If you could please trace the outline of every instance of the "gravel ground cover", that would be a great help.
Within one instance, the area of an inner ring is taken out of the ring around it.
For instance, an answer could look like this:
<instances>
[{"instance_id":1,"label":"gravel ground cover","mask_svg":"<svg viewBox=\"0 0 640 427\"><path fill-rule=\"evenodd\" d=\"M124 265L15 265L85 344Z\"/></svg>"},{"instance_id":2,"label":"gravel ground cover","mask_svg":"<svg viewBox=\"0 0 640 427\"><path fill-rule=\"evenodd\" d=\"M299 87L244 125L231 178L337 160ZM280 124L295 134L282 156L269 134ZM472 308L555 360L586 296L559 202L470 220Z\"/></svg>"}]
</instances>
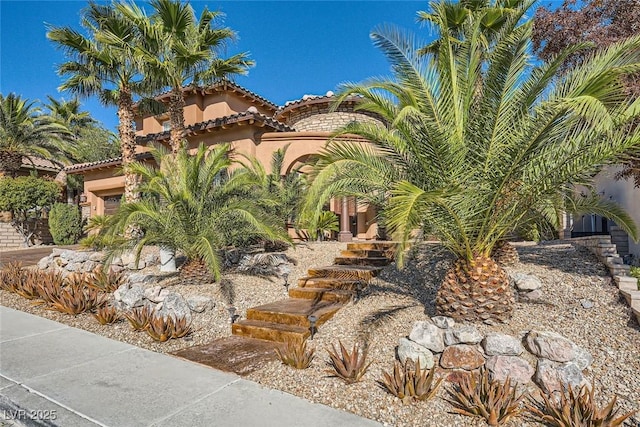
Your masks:
<instances>
[{"instance_id":1,"label":"gravel ground cover","mask_svg":"<svg viewBox=\"0 0 640 427\"><path fill-rule=\"evenodd\" d=\"M439 245L427 244L413 250L403 270L390 265L368 288L360 301L349 304L321 328L310 346L316 348L317 356L308 370L297 371L273 361L247 377L268 387L282 390L310 400L352 412L390 426L462 426L487 425L482 421L449 413L452 407L445 401L447 385L440 389L438 399L406 405L380 388L377 383L383 370L391 369L398 339L408 335L415 321L424 320L433 315L435 292L452 259ZM519 336L532 329L558 332L592 353L594 361L585 375L602 393L602 398L608 400L616 395L622 411L640 410L640 329L604 268L589 251L561 242L544 245L518 245L521 262L507 270L537 275L543 283L544 303L517 303L512 320L504 325L476 325L482 333L494 331ZM242 316L248 307L275 301L285 297L282 279L269 279L231 273L223 275L231 285L191 286L171 286L185 296L192 294L211 296L216 302L216 309L194 316L195 333L187 340L175 340L162 344L156 343L144 333L134 333L126 322L102 327L89 314L72 317L30 306L29 301L0 290L0 304L29 312L155 351L168 352L193 345L202 344L231 333L226 305L232 300ZM326 349L340 340L349 348L355 342L367 347L372 365L362 382L348 386L328 374ZM303 244L286 254L297 262L292 268L289 281L293 286L309 267L328 265L345 245L333 242ZM515 426L540 425L528 418L517 418L509 424ZM640 420L637 413L626 425L637 426Z\"/></svg>"}]
</instances>

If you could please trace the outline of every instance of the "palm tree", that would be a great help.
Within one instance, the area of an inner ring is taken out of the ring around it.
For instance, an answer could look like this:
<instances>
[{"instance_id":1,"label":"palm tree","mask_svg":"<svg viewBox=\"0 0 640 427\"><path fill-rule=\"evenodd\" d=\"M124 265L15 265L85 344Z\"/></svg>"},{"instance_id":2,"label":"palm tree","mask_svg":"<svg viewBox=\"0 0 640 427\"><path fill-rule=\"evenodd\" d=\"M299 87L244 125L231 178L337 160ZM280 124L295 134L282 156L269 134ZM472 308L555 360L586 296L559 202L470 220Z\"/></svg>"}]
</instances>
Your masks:
<instances>
[{"instance_id":1,"label":"palm tree","mask_svg":"<svg viewBox=\"0 0 640 427\"><path fill-rule=\"evenodd\" d=\"M252 239L263 239L289 241L284 229L276 217L267 213L262 207L262 193L255 190L259 185L252 174L241 168L229 173L229 168L238 163L231 158L230 146L226 144L218 145L209 150L202 143L193 156L183 146L176 155L158 147L153 151L157 167L135 162L130 167L143 178L141 190L150 196L140 201L123 205L115 215L115 225L109 230L115 237L135 223L145 234L138 242L124 242L124 249L133 244L138 257L144 245L159 245L182 253L188 259L181 272L183 280L190 283L200 283L219 279L222 267L219 255L220 251L230 246L246 243Z\"/></svg>"},{"instance_id":2,"label":"palm tree","mask_svg":"<svg viewBox=\"0 0 640 427\"><path fill-rule=\"evenodd\" d=\"M6 96L0 95L0 176L14 176L21 167L23 156L38 156L50 159L54 158L65 159L68 148L64 143L69 139L70 134L66 127L56 122L49 116L41 113L40 109L30 102L12 93Z\"/></svg>"},{"instance_id":3,"label":"palm tree","mask_svg":"<svg viewBox=\"0 0 640 427\"><path fill-rule=\"evenodd\" d=\"M136 145L134 123L133 98L135 94L148 92L148 81L144 80L140 73L141 66L138 57L134 55L135 46L138 42L135 26L130 22L114 7L90 2L82 14L82 25L88 34L88 38L69 27L50 27L47 36L71 59L58 67L59 74L68 77L59 90L67 90L81 97L98 96L104 105L116 105L119 122L118 128L124 173L124 195L126 201L139 200L138 178L130 172L128 167L135 159Z\"/></svg>"},{"instance_id":4,"label":"palm tree","mask_svg":"<svg viewBox=\"0 0 640 427\"><path fill-rule=\"evenodd\" d=\"M49 111L52 118L57 122L64 126L72 132L74 139L77 139L81 130L96 123L96 120L92 118L89 112L80 110L81 104L78 97L76 97L69 101L63 100L57 100L49 95L48 97L49 103L45 105Z\"/></svg>"},{"instance_id":5,"label":"palm tree","mask_svg":"<svg viewBox=\"0 0 640 427\"><path fill-rule=\"evenodd\" d=\"M225 59L220 57L220 52L228 42L235 38L235 33L230 29L217 26L216 21L222 17L221 12L213 12L205 9L198 19L191 5L178 0L151 0L154 12L149 20L144 11L133 3L118 5L119 10L136 24L143 37L143 42L137 45L136 53L145 63L145 71L159 88L170 88L168 111L171 125L170 138L171 148L175 154L183 143L185 135L184 113L185 99L182 89L189 85L208 84L235 74L246 74L247 68L253 64L245 53L240 53Z\"/></svg>"},{"instance_id":6,"label":"palm tree","mask_svg":"<svg viewBox=\"0 0 640 427\"><path fill-rule=\"evenodd\" d=\"M565 74L557 72L569 51L549 63L533 66L528 56L531 40L532 21L505 25L488 49L481 36L484 11L469 17L462 38L441 37L435 53L422 54L412 38L390 28L385 28L372 32L373 43L382 50L392 64L393 78L345 85L336 103L353 94L361 95L365 100L362 108L381 114L389 125L372 130L370 125L353 124L343 131L366 137L372 141L369 147L350 145L353 155L341 157L333 145L326 151L335 158L333 163L350 161L357 155L362 167L388 174L390 168L396 169L400 178L390 184L388 205L385 212L387 223L401 242L402 250L416 229L429 228L458 258L447 274L438 292L437 313L464 320L506 321L513 311L513 296L507 274L490 256L495 245L515 230L537 220L532 210L548 216L557 211L554 200L568 200L575 210L597 213L612 219L636 239L638 234L632 219L615 205L594 197L573 197L575 187L581 185L589 187L593 176L605 165L614 162L626 151L640 143L640 131L631 126L632 119L640 110L640 100L628 102L621 79L640 65L640 36L594 54L580 66ZM322 175L327 165L316 173Z\"/></svg>"}]
</instances>

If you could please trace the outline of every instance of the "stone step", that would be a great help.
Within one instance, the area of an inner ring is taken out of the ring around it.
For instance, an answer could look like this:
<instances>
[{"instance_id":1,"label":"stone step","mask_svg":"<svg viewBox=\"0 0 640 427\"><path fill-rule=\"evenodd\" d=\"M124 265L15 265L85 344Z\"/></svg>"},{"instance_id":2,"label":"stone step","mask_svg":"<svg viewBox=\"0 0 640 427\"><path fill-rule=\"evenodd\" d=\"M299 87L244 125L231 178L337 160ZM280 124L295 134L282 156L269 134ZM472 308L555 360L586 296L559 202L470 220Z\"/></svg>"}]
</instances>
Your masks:
<instances>
[{"instance_id":1,"label":"stone step","mask_svg":"<svg viewBox=\"0 0 640 427\"><path fill-rule=\"evenodd\" d=\"M330 266L314 268L308 270L308 276L315 277L323 277L340 278L350 280L369 280L376 276L382 269L381 267L365 266L337 266L334 265Z\"/></svg>"},{"instance_id":2,"label":"stone step","mask_svg":"<svg viewBox=\"0 0 640 427\"><path fill-rule=\"evenodd\" d=\"M344 304L339 303L323 301L316 302L308 299L287 299L248 309L246 314L247 320L253 320L265 322L270 322L307 328L310 326L308 316L315 315L317 320L315 326L319 326L331 318Z\"/></svg>"},{"instance_id":3,"label":"stone step","mask_svg":"<svg viewBox=\"0 0 640 427\"><path fill-rule=\"evenodd\" d=\"M385 266L389 264L390 260L385 257L338 257L333 261L337 265L347 265L370 266Z\"/></svg>"},{"instance_id":4,"label":"stone step","mask_svg":"<svg viewBox=\"0 0 640 427\"><path fill-rule=\"evenodd\" d=\"M253 320L241 320L232 324L232 331L233 335L278 342L302 342L310 336L310 331L308 327L303 327L291 325Z\"/></svg>"},{"instance_id":5,"label":"stone step","mask_svg":"<svg viewBox=\"0 0 640 427\"><path fill-rule=\"evenodd\" d=\"M597 248L602 249L609 249L613 248L614 249L616 248L615 244L611 243L607 242L609 243L598 243Z\"/></svg>"},{"instance_id":6,"label":"stone step","mask_svg":"<svg viewBox=\"0 0 640 427\"><path fill-rule=\"evenodd\" d=\"M386 251L395 249L397 242L354 242L347 244L347 250L371 250Z\"/></svg>"},{"instance_id":7,"label":"stone step","mask_svg":"<svg viewBox=\"0 0 640 427\"><path fill-rule=\"evenodd\" d=\"M628 265L623 264L621 265L617 264L613 264L609 266L608 266L610 271L612 275L628 275L630 271L630 266Z\"/></svg>"},{"instance_id":8,"label":"stone step","mask_svg":"<svg viewBox=\"0 0 640 427\"><path fill-rule=\"evenodd\" d=\"M618 289L622 291L634 291L639 290L638 288L638 284L637 280L634 282L619 282L618 285Z\"/></svg>"},{"instance_id":9,"label":"stone step","mask_svg":"<svg viewBox=\"0 0 640 427\"><path fill-rule=\"evenodd\" d=\"M628 290L620 289L620 292L624 297L627 302L627 304L632 305L632 302L636 301L640 301L640 290Z\"/></svg>"},{"instance_id":10,"label":"stone step","mask_svg":"<svg viewBox=\"0 0 640 427\"><path fill-rule=\"evenodd\" d=\"M618 275L614 277L614 281L619 285L623 283L637 284L638 280L637 278L630 276L618 276Z\"/></svg>"},{"instance_id":11,"label":"stone step","mask_svg":"<svg viewBox=\"0 0 640 427\"><path fill-rule=\"evenodd\" d=\"M307 287L289 288L289 296L292 298L307 299L317 301L322 301L346 303L350 301L356 293L357 291L349 290L318 288Z\"/></svg>"},{"instance_id":12,"label":"stone step","mask_svg":"<svg viewBox=\"0 0 640 427\"><path fill-rule=\"evenodd\" d=\"M337 278L325 277L306 277L298 280L298 285L301 287L319 288L328 289L355 290L357 287L359 282L362 282L362 280L350 280Z\"/></svg>"},{"instance_id":13,"label":"stone step","mask_svg":"<svg viewBox=\"0 0 640 427\"><path fill-rule=\"evenodd\" d=\"M631 306L632 311L635 315L638 323L640 324L640 301L636 300L633 300Z\"/></svg>"},{"instance_id":14,"label":"stone step","mask_svg":"<svg viewBox=\"0 0 640 427\"><path fill-rule=\"evenodd\" d=\"M385 257L385 251L379 250L342 250L341 253L341 257L351 257L355 258L362 257Z\"/></svg>"},{"instance_id":15,"label":"stone step","mask_svg":"<svg viewBox=\"0 0 640 427\"><path fill-rule=\"evenodd\" d=\"M622 257L609 256L604 258L606 259L604 260L605 264L609 265L610 264L615 265L619 265L623 264L623 260Z\"/></svg>"}]
</instances>

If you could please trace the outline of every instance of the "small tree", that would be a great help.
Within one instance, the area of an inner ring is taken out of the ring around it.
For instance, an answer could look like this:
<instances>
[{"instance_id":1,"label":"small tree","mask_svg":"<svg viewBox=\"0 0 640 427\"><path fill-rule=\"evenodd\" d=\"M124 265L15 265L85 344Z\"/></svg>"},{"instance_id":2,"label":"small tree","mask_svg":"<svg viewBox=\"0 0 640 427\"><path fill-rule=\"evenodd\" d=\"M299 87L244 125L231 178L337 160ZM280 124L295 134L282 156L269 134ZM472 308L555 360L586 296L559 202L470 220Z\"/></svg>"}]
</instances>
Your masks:
<instances>
[{"instance_id":1,"label":"small tree","mask_svg":"<svg viewBox=\"0 0 640 427\"><path fill-rule=\"evenodd\" d=\"M65 245L76 244L82 233L82 220L81 213L77 206L64 203L55 203L51 209L49 216L49 227L54 243L58 245Z\"/></svg>"},{"instance_id":2,"label":"small tree","mask_svg":"<svg viewBox=\"0 0 640 427\"><path fill-rule=\"evenodd\" d=\"M38 221L42 216L43 211L51 207L61 194L61 187L53 181L31 176L26 177L10 178L4 178L0 179L0 211L10 211L13 215L12 224L24 239L24 246L30 246L32 238L36 232Z\"/></svg>"}]
</instances>

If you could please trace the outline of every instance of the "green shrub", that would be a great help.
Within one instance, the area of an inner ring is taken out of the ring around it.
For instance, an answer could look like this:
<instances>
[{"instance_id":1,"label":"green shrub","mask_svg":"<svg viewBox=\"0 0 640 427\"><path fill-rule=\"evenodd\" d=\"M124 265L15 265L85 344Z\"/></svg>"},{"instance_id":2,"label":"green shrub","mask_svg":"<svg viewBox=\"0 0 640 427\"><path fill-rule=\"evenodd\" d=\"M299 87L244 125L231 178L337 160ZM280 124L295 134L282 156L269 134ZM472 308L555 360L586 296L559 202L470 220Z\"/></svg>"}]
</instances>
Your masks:
<instances>
[{"instance_id":1,"label":"green shrub","mask_svg":"<svg viewBox=\"0 0 640 427\"><path fill-rule=\"evenodd\" d=\"M638 280L638 288L640 291L640 266L632 266L630 270L630 275Z\"/></svg>"},{"instance_id":2,"label":"green shrub","mask_svg":"<svg viewBox=\"0 0 640 427\"><path fill-rule=\"evenodd\" d=\"M76 244L82 233L82 220L80 211L77 206L61 203L55 203L49 214L49 228L55 244L60 245Z\"/></svg>"}]
</instances>

